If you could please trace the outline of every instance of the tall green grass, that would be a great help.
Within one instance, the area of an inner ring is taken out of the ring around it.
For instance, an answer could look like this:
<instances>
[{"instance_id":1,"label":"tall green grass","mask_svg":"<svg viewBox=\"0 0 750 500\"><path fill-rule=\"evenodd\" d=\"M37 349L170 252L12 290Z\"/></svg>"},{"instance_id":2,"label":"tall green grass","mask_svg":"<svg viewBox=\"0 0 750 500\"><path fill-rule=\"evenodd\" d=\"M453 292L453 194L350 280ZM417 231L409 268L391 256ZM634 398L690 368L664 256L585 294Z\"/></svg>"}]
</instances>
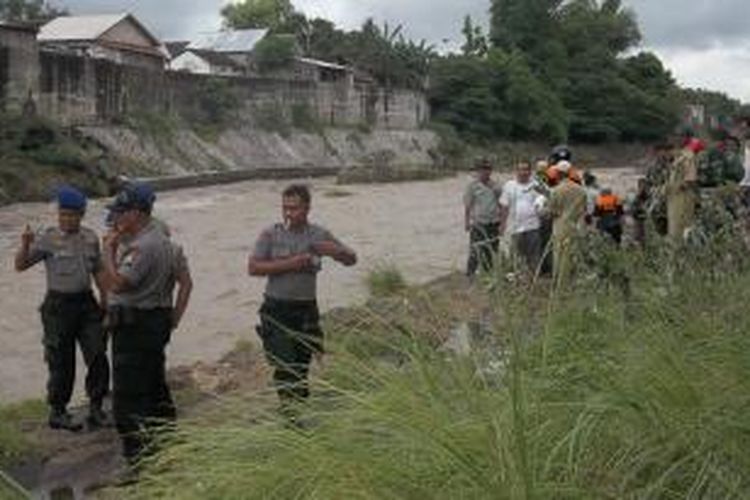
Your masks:
<instances>
[{"instance_id":1,"label":"tall green grass","mask_svg":"<svg viewBox=\"0 0 750 500\"><path fill-rule=\"evenodd\" d=\"M366 277L365 282L370 295L374 297L382 297L394 295L405 290L407 286L404 278L398 267L391 263L381 263L371 270Z\"/></svg>"},{"instance_id":2,"label":"tall green grass","mask_svg":"<svg viewBox=\"0 0 750 500\"><path fill-rule=\"evenodd\" d=\"M0 406L0 467L7 466L20 458L32 454L40 445L32 434L24 431L24 427L35 426L38 422L43 420L46 414L46 406L42 400L31 400L11 405Z\"/></svg>"},{"instance_id":3,"label":"tall green grass","mask_svg":"<svg viewBox=\"0 0 750 500\"><path fill-rule=\"evenodd\" d=\"M746 306L750 298L750 277L739 254L709 270L692 267L704 257L703 250L681 254L681 263L666 251L663 261L649 263L641 253L622 254L617 273L602 273L552 297L543 308L536 297L548 289L493 286L494 308L504 309L490 342L477 342L473 355L459 356L435 348L434 341L403 330L383 338L384 348L400 354L392 358L333 345L331 361L315 383L315 397L303 411L302 428L291 428L274 416L264 398L226 401L210 420L184 423L162 452L147 462L140 483L122 493L127 498L421 499L568 498L572 499L669 498L750 498L750 320ZM609 279L620 282L621 272L627 272L628 289L606 286ZM648 266L676 266L668 280ZM356 331L334 332L331 336L368 336L367 329ZM487 349L499 363L488 367Z\"/></svg>"}]
</instances>

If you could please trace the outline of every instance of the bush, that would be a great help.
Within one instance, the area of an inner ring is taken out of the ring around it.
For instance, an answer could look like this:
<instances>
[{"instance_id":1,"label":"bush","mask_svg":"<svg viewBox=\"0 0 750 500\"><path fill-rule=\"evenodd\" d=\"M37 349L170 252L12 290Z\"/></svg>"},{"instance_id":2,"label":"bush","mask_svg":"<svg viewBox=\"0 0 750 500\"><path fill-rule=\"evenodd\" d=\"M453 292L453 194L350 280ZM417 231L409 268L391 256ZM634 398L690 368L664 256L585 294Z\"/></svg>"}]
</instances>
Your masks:
<instances>
[{"instance_id":1,"label":"bush","mask_svg":"<svg viewBox=\"0 0 750 500\"><path fill-rule=\"evenodd\" d=\"M253 52L256 65L261 73L268 72L288 66L293 61L297 51L295 35L282 35L270 35L261 40L256 46Z\"/></svg>"},{"instance_id":2,"label":"bush","mask_svg":"<svg viewBox=\"0 0 750 500\"><path fill-rule=\"evenodd\" d=\"M396 294L402 291L406 288L406 283L401 273L395 265L391 264L381 264L368 273L366 280L367 287L371 296L380 297L388 296Z\"/></svg>"},{"instance_id":3,"label":"bush","mask_svg":"<svg viewBox=\"0 0 750 500\"><path fill-rule=\"evenodd\" d=\"M265 131L277 133L284 137L290 136L292 131L292 125L287 117L281 104L275 103L267 103L259 105L254 108L254 121L257 126Z\"/></svg>"},{"instance_id":4,"label":"bush","mask_svg":"<svg viewBox=\"0 0 750 500\"><path fill-rule=\"evenodd\" d=\"M200 114L199 121L206 122L213 125L225 126L233 120L237 118L237 114L241 106L241 101L234 88L231 81L219 78L209 78L202 82L197 91L196 97Z\"/></svg>"},{"instance_id":5,"label":"bush","mask_svg":"<svg viewBox=\"0 0 750 500\"><path fill-rule=\"evenodd\" d=\"M291 106L291 122L293 127L302 130L309 132L317 132L323 130L318 117L309 103L296 103Z\"/></svg>"}]
</instances>

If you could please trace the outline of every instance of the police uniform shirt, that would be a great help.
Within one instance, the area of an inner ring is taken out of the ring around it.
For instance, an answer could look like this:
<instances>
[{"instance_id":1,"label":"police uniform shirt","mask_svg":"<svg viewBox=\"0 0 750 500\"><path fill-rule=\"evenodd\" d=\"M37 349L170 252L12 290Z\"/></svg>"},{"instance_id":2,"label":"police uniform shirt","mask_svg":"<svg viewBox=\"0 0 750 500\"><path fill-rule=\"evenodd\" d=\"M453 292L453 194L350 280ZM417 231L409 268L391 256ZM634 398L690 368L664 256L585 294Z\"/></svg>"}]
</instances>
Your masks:
<instances>
[{"instance_id":1,"label":"police uniform shirt","mask_svg":"<svg viewBox=\"0 0 750 500\"><path fill-rule=\"evenodd\" d=\"M82 226L77 233L66 233L56 227L46 229L30 247L28 264L33 265L43 260L46 268L47 290L63 293L80 293L90 290L91 284L91 276L101 270L101 256L98 236L90 229Z\"/></svg>"},{"instance_id":2,"label":"police uniform shirt","mask_svg":"<svg viewBox=\"0 0 750 500\"><path fill-rule=\"evenodd\" d=\"M116 258L117 272L126 279L128 285L127 289L118 293L110 294L110 304L143 309L165 308L172 306L172 293L174 282L175 257L171 242L156 224L151 222L131 239L122 242L118 248Z\"/></svg>"},{"instance_id":3,"label":"police uniform shirt","mask_svg":"<svg viewBox=\"0 0 750 500\"><path fill-rule=\"evenodd\" d=\"M475 224L490 224L499 222L500 218L500 213L498 201L502 192L502 186L491 181L487 185L477 179L470 183L465 192L464 197L464 203L466 207L470 209L471 222Z\"/></svg>"},{"instance_id":4,"label":"police uniform shirt","mask_svg":"<svg viewBox=\"0 0 750 500\"><path fill-rule=\"evenodd\" d=\"M279 222L263 231L256 242L253 257L259 261L266 261L286 258L305 253L315 253L313 245L325 241L331 241L341 245L327 229L310 223L298 231L289 230ZM265 296L279 300L302 301L311 301L316 299L316 277L321 268L319 263L308 270L270 275L267 282Z\"/></svg>"}]
</instances>

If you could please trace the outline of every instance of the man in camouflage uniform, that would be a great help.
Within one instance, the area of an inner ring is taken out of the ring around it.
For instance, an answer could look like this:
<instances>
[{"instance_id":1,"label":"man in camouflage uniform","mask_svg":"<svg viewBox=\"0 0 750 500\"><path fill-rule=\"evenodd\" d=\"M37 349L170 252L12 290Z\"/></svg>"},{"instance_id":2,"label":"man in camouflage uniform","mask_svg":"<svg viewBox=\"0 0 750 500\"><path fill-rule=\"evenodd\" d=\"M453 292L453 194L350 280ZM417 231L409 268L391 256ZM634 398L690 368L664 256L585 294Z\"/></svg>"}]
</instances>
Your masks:
<instances>
[{"instance_id":1,"label":"man in camouflage uniform","mask_svg":"<svg viewBox=\"0 0 750 500\"><path fill-rule=\"evenodd\" d=\"M151 443L151 432L163 424L176 419L176 411L166 379L165 350L171 335L187 307L192 283L184 254L169 239L162 224L155 223L151 216L155 196L148 185L134 183L125 186L109 206L114 226L104 239L104 262L110 284L111 294L108 315L113 336L113 408L116 426L122 440L124 456L132 463L142 453L148 450ZM175 283L178 287L177 300L173 300Z\"/></svg>"},{"instance_id":2,"label":"man in camouflage uniform","mask_svg":"<svg viewBox=\"0 0 750 500\"><path fill-rule=\"evenodd\" d=\"M588 198L585 190L576 180L567 177L566 162L560 162L567 178L552 190L546 209L552 218L553 224L552 240L553 246L554 277L556 286L566 285L573 273L573 258L577 250L575 246L576 238L585 218Z\"/></svg>"},{"instance_id":3,"label":"man in camouflage uniform","mask_svg":"<svg viewBox=\"0 0 750 500\"><path fill-rule=\"evenodd\" d=\"M103 310L106 306L107 298L104 288L99 241L97 235L90 229L80 225L86 209L86 198L81 192L69 186L58 189L58 226L45 229L38 239L28 226L21 237L22 242L15 258L15 269L22 272L43 260L46 270L47 292L40 310L44 332L43 343L49 374L47 386L47 401L50 406L49 425L55 429L80 430L82 426L74 421L66 409L71 398L74 386L77 342L80 347L87 367L86 390L90 403L87 421L92 428L104 425L106 417L102 409L102 402L108 390L109 378L109 366L106 354L106 337L102 327ZM99 291L99 302L94 296L91 289L92 276Z\"/></svg>"},{"instance_id":4,"label":"man in camouflage uniform","mask_svg":"<svg viewBox=\"0 0 750 500\"><path fill-rule=\"evenodd\" d=\"M673 160L674 151L672 144L665 143L657 146L655 151L656 155L654 160L647 169L645 179L644 193L641 200L645 214L653 223L657 233L665 237L668 229L667 219L666 198L666 185L670 166Z\"/></svg>"}]
</instances>

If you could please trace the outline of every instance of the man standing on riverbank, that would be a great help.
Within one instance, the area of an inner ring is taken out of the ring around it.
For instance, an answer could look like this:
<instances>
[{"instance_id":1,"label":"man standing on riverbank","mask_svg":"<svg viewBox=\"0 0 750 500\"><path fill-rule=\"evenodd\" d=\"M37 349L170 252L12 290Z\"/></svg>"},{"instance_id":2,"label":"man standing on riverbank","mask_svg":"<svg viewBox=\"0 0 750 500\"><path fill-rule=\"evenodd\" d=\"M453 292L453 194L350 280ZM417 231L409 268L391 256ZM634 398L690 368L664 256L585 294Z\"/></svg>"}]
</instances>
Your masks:
<instances>
[{"instance_id":1,"label":"man standing on riverbank","mask_svg":"<svg viewBox=\"0 0 750 500\"><path fill-rule=\"evenodd\" d=\"M323 352L323 333L320 327L316 285L322 257L329 257L347 266L353 266L358 261L355 252L341 243L325 228L308 222L308 217L311 205L311 195L306 185L292 184L282 192L282 213L283 221L266 228L257 239L254 250L248 261L248 272L250 276L267 277L264 301L259 311L260 323L256 329L261 339L268 359L274 370L273 378L280 399L282 412L293 419L293 403L304 401L309 394L307 377L312 356Z\"/></svg>"},{"instance_id":2,"label":"man standing on riverbank","mask_svg":"<svg viewBox=\"0 0 750 500\"><path fill-rule=\"evenodd\" d=\"M151 216L155 196L149 185L133 183L126 186L108 207L112 214L113 228L104 239L104 261L112 293L108 315L113 336L113 407L116 425L123 443L123 453L131 463L152 444L150 433L159 426L176 418L176 410L166 381L165 348L186 307L192 285L184 256L169 239L162 225L155 223ZM173 293L176 281L179 285L177 304L173 304ZM184 290L186 275L189 288Z\"/></svg>"},{"instance_id":3,"label":"man standing on riverbank","mask_svg":"<svg viewBox=\"0 0 750 500\"><path fill-rule=\"evenodd\" d=\"M503 188L491 179L492 166L489 160L483 159L476 163L476 177L467 187L464 194L464 210L465 231L469 232L470 245L467 266L467 276L473 276L481 264L483 270L487 271L491 269L499 246L500 209L499 200Z\"/></svg>"},{"instance_id":4,"label":"man standing on riverbank","mask_svg":"<svg viewBox=\"0 0 750 500\"><path fill-rule=\"evenodd\" d=\"M573 259L576 252L575 242L578 232L583 225L586 212L587 198L585 189L574 179L567 177L563 182L552 190L547 209L553 220L553 231L552 238L554 255L553 259L554 265L554 277L556 286L561 286L567 283L572 275ZM561 162L561 167L567 176L567 162Z\"/></svg>"},{"instance_id":5,"label":"man standing on riverbank","mask_svg":"<svg viewBox=\"0 0 750 500\"><path fill-rule=\"evenodd\" d=\"M501 212L500 233L503 234L506 230L511 234L514 252L522 258L532 275L537 273L541 254L540 218L538 212L542 195L538 191L536 183L532 178L532 169L530 163L525 161L518 164L516 170L516 179L510 180L503 186L500 200Z\"/></svg>"},{"instance_id":6,"label":"man standing on riverbank","mask_svg":"<svg viewBox=\"0 0 750 500\"><path fill-rule=\"evenodd\" d=\"M82 430L82 425L73 421L66 408L71 398L74 386L77 342L80 347L87 367L86 390L90 403L87 421L90 427L98 427L104 424L106 417L101 406L109 385L109 366L106 354L106 337L102 327L103 310L106 306L107 298L102 277L101 255L98 237L92 230L81 225L87 202L86 197L75 188L63 186L57 192L58 226L46 229L38 240L28 225L21 237L21 246L15 257L15 269L21 273L41 261L45 263L47 282L47 293L40 309L44 331L44 355L48 366L47 401L50 406L49 425L52 429ZM95 298L91 289L92 276L99 291L99 302Z\"/></svg>"}]
</instances>

